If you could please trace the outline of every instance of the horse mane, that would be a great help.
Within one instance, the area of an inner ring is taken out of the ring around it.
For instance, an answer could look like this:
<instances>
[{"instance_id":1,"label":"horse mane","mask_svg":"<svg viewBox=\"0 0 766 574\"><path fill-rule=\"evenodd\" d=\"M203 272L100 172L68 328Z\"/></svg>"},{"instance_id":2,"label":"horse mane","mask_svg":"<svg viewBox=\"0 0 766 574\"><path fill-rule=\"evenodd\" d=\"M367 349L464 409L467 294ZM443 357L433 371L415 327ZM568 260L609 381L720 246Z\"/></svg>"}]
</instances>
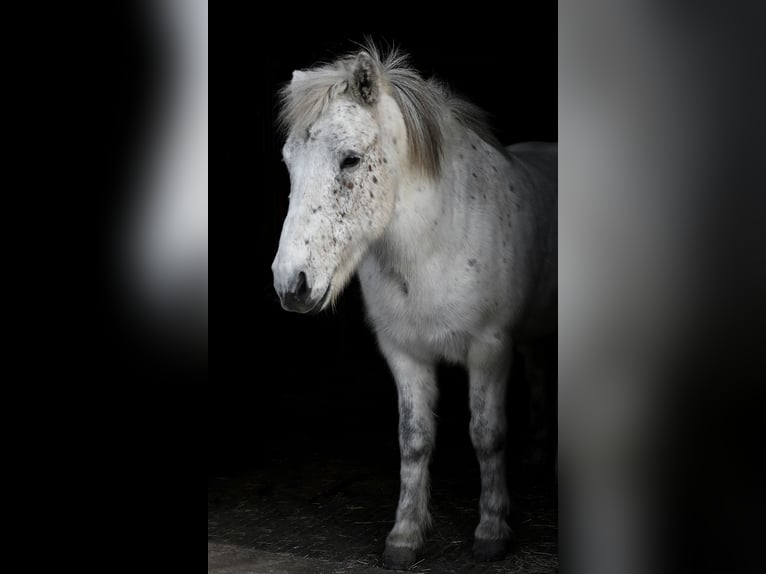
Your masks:
<instances>
[{"instance_id":1,"label":"horse mane","mask_svg":"<svg viewBox=\"0 0 766 574\"><path fill-rule=\"evenodd\" d=\"M505 154L505 150L493 133L485 111L454 93L444 84L435 79L425 79L409 65L409 59L407 55L393 48L384 56L371 41L363 45L363 51L370 55L378 73L382 86L395 100L402 114L408 137L409 150L415 166L426 175L435 179L440 173L444 150L446 122L449 115L465 128L473 131L481 138ZM326 111L332 100L348 91L352 77L352 67L357 54L353 53L340 58L335 61L294 73L292 82L283 87L279 93L281 105L278 121L282 130L287 133L292 131L305 132Z\"/></svg>"}]
</instances>

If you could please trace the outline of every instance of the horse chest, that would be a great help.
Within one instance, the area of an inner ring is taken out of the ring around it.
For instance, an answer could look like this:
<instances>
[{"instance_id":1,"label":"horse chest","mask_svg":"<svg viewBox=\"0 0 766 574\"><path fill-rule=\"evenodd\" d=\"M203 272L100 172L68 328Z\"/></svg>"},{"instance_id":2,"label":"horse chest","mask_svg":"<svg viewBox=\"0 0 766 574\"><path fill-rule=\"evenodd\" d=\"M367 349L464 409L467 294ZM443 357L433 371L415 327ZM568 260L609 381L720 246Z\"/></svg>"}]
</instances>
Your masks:
<instances>
[{"instance_id":1,"label":"horse chest","mask_svg":"<svg viewBox=\"0 0 766 574\"><path fill-rule=\"evenodd\" d=\"M366 261L360 268L360 280L368 314L377 331L386 335L411 349L418 349L425 354L436 355L459 362L463 360L470 332L478 319L475 315L475 305L465 296L469 286L461 284L458 277L442 276L443 284L433 280L433 275L427 270L412 273L406 277L402 274L381 267L374 262Z\"/></svg>"}]
</instances>

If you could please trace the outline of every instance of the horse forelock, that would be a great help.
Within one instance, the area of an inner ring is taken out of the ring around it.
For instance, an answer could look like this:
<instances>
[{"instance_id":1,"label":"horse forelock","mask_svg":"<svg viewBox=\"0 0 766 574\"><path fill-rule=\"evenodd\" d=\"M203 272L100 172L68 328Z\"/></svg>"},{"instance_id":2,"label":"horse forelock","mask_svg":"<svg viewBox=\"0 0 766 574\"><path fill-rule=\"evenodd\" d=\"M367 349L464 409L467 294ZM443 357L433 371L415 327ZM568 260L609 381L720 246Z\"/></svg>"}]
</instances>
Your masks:
<instances>
[{"instance_id":1,"label":"horse forelock","mask_svg":"<svg viewBox=\"0 0 766 574\"><path fill-rule=\"evenodd\" d=\"M484 111L454 94L444 85L432 79L426 80L410 66L407 55L393 49L383 56L374 44L368 42L363 51L369 54L377 70L382 89L393 97L400 110L407 134L409 153L413 166L427 176L436 179L440 174L444 152L446 118L450 116L466 129L472 130L483 139L505 153L502 146L493 135ZM357 53L340 58L335 61L295 73L291 82L280 90L280 101L279 124L284 133L306 134L311 126L324 114L335 99L344 94L349 94L353 80L352 69Z\"/></svg>"}]
</instances>

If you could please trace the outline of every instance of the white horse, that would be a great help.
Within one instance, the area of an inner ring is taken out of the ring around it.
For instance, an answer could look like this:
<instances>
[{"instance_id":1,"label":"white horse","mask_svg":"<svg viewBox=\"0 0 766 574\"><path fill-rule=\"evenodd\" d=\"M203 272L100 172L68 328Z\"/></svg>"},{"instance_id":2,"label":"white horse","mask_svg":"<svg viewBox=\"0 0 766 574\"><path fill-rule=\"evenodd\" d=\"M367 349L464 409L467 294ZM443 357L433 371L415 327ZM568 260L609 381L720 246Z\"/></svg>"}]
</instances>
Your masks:
<instances>
[{"instance_id":1,"label":"white horse","mask_svg":"<svg viewBox=\"0 0 766 574\"><path fill-rule=\"evenodd\" d=\"M413 562L430 524L428 466L435 439L436 362L443 360L464 364L469 372L471 436L481 470L480 521L475 531L474 556L483 561L503 558L512 534L508 525L509 501L505 471L505 397L514 343L555 332L557 289L557 144L520 144L504 149L490 133L483 112L435 81L422 79L398 53L381 56L373 45L331 64L293 73L292 80L282 91L281 119L288 136L282 152L291 177L290 205L273 265L274 285L285 309L305 313L322 311L334 302L355 272L359 277L367 312L398 389L401 488L395 523L386 541L382 564L390 568L405 568Z\"/></svg>"}]
</instances>

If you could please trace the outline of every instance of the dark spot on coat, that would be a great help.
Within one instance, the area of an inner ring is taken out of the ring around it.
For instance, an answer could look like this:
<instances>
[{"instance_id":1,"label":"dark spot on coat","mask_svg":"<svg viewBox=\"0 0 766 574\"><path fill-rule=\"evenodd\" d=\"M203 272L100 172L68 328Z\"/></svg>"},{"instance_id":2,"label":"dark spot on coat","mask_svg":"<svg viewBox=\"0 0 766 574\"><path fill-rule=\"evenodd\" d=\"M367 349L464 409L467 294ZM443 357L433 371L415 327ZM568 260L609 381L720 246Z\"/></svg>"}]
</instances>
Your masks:
<instances>
[{"instance_id":1,"label":"dark spot on coat","mask_svg":"<svg viewBox=\"0 0 766 574\"><path fill-rule=\"evenodd\" d=\"M395 137L393 137L393 141L392 139L394 145L398 144L397 143L397 138Z\"/></svg>"},{"instance_id":2,"label":"dark spot on coat","mask_svg":"<svg viewBox=\"0 0 766 574\"><path fill-rule=\"evenodd\" d=\"M404 294L406 297L409 293L409 290L408 283L406 280L402 280L401 286Z\"/></svg>"},{"instance_id":3,"label":"dark spot on coat","mask_svg":"<svg viewBox=\"0 0 766 574\"><path fill-rule=\"evenodd\" d=\"M345 184L348 189L353 189L354 187L354 183L350 181L349 181Z\"/></svg>"},{"instance_id":4,"label":"dark spot on coat","mask_svg":"<svg viewBox=\"0 0 766 574\"><path fill-rule=\"evenodd\" d=\"M406 464L414 464L422 462L431 453L431 446L427 445L419 448L412 448L407 444L401 454L401 460ZM404 500L411 496L408 492L409 486L402 482L402 490L400 498Z\"/></svg>"},{"instance_id":5,"label":"dark spot on coat","mask_svg":"<svg viewBox=\"0 0 766 574\"><path fill-rule=\"evenodd\" d=\"M368 171L372 171L372 165L368 165Z\"/></svg>"},{"instance_id":6,"label":"dark spot on coat","mask_svg":"<svg viewBox=\"0 0 766 574\"><path fill-rule=\"evenodd\" d=\"M496 166L493 165L492 168L495 173L497 173L498 170L497 170Z\"/></svg>"},{"instance_id":7,"label":"dark spot on coat","mask_svg":"<svg viewBox=\"0 0 766 574\"><path fill-rule=\"evenodd\" d=\"M472 144L471 148L475 150L477 149L475 144Z\"/></svg>"},{"instance_id":8,"label":"dark spot on coat","mask_svg":"<svg viewBox=\"0 0 766 574\"><path fill-rule=\"evenodd\" d=\"M372 190L370 190L369 193L371 198L374 198L374 194Z\"/></svg>"},{"instance_id":9,"label":"dark spot on coat","mask_svg":"<svg viewBox=\"0 0 766 574\"><path fill-rule=\"evenodd\" d=\"M475 178L477 178L477 176L475 172L472 172L472 176Z\"/></svg>"},{"instance_id":10,"label":"dark spot on coat","mask_svg":"<svg viewBox=\"0 0 766 574\"><path fill-rule=\"evenodd\" d=\"M475 266L476 262L476 259L470 258L472 259L468 259L468 265L471 267Z\"/></svg>"},{"instance_id":11,"label":"dark spot on coat","mask_svg":"<svg viewBox=\"0 0 766 574\"><path fill-rule=\"evenodd\" d=\"M412 436L415 432L413 421L413 407L411 403L406 401L400 401L399 408L399 429L400 441L405 445L411 442Z\"/></svg>"},{"instance_id":12,"label":"dark spot on coat","mask_svg":"<svg viewBox=\"0 0 766 574\"><path fill-rule=\"evenodd\" d=\"M387 158L385 157L383 157L382 160L384 164L385 164L389 163L387 162Z\"/></svg>"},{"instance_id":13,"label":"dark spot on coat","mask_svg":"<svg viewBox=\"0 0 766 574\"><path fill-rule=\"evenodd\" d=\"M305 239L304 242L305 245L308 245L309 243L309 239Z\"/></svg>"},{"instance_id":14,"label":"dark spot on coat","mask_svg":"<svg viewBox=\"0 0 766 574\"><path fill-rule=\"evenodd\" d=\"M516 191L515 190L513 185L511 184L509 184L509 190L512 192Z\"/></svg>"},{"instance_id":15,"label":"dark spot on coat","mask_svg":"<svg viewBox=\"0 0 766 574\"><path fill-rule=\"evenodd\" d=\"M374 176L372 177L373 183L377 183L378 181L376 176Z\"/></svg>"}]
</instances>

